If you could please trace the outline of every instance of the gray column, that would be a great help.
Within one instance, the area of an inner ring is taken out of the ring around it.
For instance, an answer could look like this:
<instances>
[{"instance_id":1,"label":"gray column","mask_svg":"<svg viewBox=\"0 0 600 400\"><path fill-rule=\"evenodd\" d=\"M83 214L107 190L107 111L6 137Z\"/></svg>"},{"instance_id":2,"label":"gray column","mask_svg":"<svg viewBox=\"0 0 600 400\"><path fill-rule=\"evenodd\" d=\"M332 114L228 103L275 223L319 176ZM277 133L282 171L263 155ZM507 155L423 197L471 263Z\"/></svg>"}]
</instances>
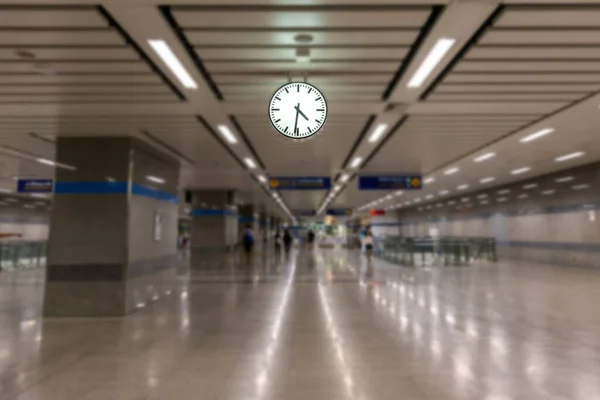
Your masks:
<instances>
[{"instance_id":1,"label":"gray column","mask_svg":"<svg viewBox=\"0 0 600 400\"><path fill-rule=\"evenodd\" d=\"M230 251L234 248L238 241L238 214L236 204L236 192L232 190L200 190L192 192L192 232L191 243L192 257L196 254L210 252L223 252Z\"/></svg>"},{"instance_id":2,"label":"gray column","mask_svg":"<svg viewBox=\"0 0 600 400\"><path fill-rule=\"evenodd\" d=\"M61 138L57 140L57 158L60 163L71 166L75 169L57 169L48 248L48 262L43 315L64 317L95 316L122 316L171 293L177 264L177 246L178 198L176 189L179 177L179 162L145 143L131 137L93 137Z\"/></svg>"}]
</instances>

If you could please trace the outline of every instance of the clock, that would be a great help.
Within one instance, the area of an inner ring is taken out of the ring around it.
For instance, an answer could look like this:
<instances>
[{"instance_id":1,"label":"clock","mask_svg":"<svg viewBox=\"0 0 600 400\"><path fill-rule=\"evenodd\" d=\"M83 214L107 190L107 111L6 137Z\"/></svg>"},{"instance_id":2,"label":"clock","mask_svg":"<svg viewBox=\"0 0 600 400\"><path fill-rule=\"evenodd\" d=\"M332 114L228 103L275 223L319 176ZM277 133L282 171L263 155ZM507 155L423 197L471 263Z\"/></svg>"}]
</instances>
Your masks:
<instances>
[{"instance_id":1,"label":"clock","mask_svg":"<svg viewBox=\"0 0 600 400\"><path fill-rule=\"evenodd\" d=\"M271 123L277 131L288 138L297 139L304 139L315 135L323 126L327 117L327 105L324 95L315 87L307 83L297 82L289 83L279 88L272 96L269 106L269 115Z\"/></svg>"}]
</instances>

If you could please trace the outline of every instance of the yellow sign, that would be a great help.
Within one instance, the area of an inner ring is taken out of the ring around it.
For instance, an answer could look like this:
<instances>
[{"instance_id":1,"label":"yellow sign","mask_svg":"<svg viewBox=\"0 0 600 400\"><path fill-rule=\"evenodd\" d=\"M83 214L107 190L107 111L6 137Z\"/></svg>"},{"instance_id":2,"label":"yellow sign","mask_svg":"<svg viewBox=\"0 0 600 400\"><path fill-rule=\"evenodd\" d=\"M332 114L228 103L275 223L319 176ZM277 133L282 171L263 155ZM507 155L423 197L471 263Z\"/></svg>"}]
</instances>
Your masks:
<instances>
[{"instance_id":1,"label":"yellow sign","mask_svg":"<svg viewBox=\"0 0 600 400\"><path fill-rule=\"evenodd\" d=\"M417 177L413 177L410 182L412 187L417 188L419 188L421 185L421 179Z\"/></svg>"},{"instance_id":2,"label":"yellow sign","mask_svg":"<svg viewBox=\"0 0 600 400\"><path fill-rule=\"evenodd\" d=\"M279 181L276 179L270 179L270 180L269 184L271 188L277 188L279 185Z\"/></svg>"}]
</instances>

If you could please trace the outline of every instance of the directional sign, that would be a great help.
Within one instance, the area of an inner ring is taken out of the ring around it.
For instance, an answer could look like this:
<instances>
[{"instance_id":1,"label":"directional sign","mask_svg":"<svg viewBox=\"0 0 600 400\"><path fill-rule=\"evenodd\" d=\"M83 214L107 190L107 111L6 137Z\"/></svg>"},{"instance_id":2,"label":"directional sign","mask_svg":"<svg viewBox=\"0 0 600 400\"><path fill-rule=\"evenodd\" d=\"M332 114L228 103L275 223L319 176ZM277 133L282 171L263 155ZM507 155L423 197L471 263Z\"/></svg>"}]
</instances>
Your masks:
<instances>
[{"instance_id":1,"label":"directional sign","mask_svg":"<svg viewBox=\"0 0 600 400\"><path fill-rule=\"evenodd\" d=\"M331 177L271 177L269 180L269 187L273 190L329 190L331 187Z\"/></svg>"},{"instance_id":2,"label":"directional sign","mask_svg":"<svg viewBox=\"0 0 600 400\"><path fill-rule=\"evenodd\" d=\"M51 193L53 190L53 179L19 179L17 183L17 192L22 193Z\"/></svg>"},{"instance_id":3,"label":"directional sign","mask_svg":"<svg viewBox=\"0 0 600 400\"><path fill-rule=\"evenodd\" d=\"M400 175L396 176L359 176L359 190L392 190L396 189L415 190L422 189L422 177L419 175Z\"/></svg>"}]
</instances>

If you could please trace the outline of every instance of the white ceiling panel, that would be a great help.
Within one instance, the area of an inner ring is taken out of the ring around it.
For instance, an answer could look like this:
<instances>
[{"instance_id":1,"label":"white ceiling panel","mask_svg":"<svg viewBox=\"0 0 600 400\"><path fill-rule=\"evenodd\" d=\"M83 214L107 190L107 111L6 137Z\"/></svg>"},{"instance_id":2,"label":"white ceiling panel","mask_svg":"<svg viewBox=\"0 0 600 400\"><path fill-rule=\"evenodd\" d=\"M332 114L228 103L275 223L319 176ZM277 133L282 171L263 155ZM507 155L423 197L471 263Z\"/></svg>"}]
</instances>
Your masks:
<instances>
[{"instance_id":1,"label":"white ceiling panel","mask_svg":"<svg viewBox=\"0 0 600 400\"><path fill-rule=\"evenodd\" d=\"M57 62L45 63L42 65L36 63L17 61L19 62L0 62L0 73L34 73L40 71L40 69L54 71L59 74L64 73L126 73L130 74L137 73L147 73L151 72L150 67L145 63L134 61L112 62Z\"/></svg>"},{"instance_id":2,"label":"white ceiling panel","mask_svg":"<svg viewBox=\"0 0 600 400\"><path fill-rule=\"evenodd\" d=\"M530 61L510 62L498 61L492 62L484 61L463 61L454 69L458 72L570 72L574 73L581 72L597 72L600 68L600 60L598 61Z\"/></svg>"},{"instance_id":3,"label":"white ceiling panel","mask_svg":"<svg viewBox=\"0 0 600 400\"><path fill-rule=\"evenodd\" d=\"M110 45L125 45L125 41L117 32L110 30L80 32L69 30L30 31L2 30L0 33L0 45L5 46L47 46L54 45L87 46Z\"/></svg>"},{"instance_id":4,"label":"white ceiling panel","mask_svg":"<svg viewBox=\"0 0 600 400\"><path fill-rule=\"evenodd\" d=\"M569 73L560 73L536 72L518 73L514 72L510 73L501 73L491 72L486 74L476 73L452 73L445 78L444 82L451 83L542 83L546 84L555 83L591 83L595 84L600 83L600 73L592 72L579 72L575 74Z\"/></svg>"},{"instance_id":5,"label":"white ceiling panel","mask_svg":"<svg viewBox=\"0 0 600 400\"><path fill-rule=\"evenodd\" d=\"M156 94L124 93L118 94L112 93L108 94L65 94L49 95L10 95L0 94L0 103L54 103L75 102L98 103L108 103L121 102L130 103L135 102L139 103L162 102L171 102L178 99L172 94Z\"/></svg>"},{"instance_id":6,"label":"white ceiling panel","mask_svg":"<svg viewBox=\"0 0 600 400\"><path fill-rule=\"evenodd\" d=\"M10 9L3 8L0 13L0 28L38 28L42 27L47 28L108 28L108 23L94 8L86 9L65 9L61 10L43 9L29 9L23 6L22 8ZM14 4L19 4L15 0Z\"/></svg>"},{"instance_id":7,"label":"white ceiling panel","mask_svg":"<svg viewBox=\"0 0 600 400\"><path fill-rule=\"evenodd\" d=\"M157 84L152 85L68 85L64 86L56 85L45 85L41 86L31 85L0 85L0 95L15 94L50 94L54 95L59 94L65 94L69 95L76 94L97 94L108 93L117 94L121 93L144 94L150 94L173 95L164 85Z\"/></svg>"},{"instance_id":8,"label":"white ceiling panel","mask_svg":"<svg viewBox=\"0 0 600 400\"><path fill-rule=\"evenodd\" d=\"M216 28L223 29L230 28L234 29L245 28L262 28L267 27L283 29L288 28L311 28L318 29L323 27L336 28L400 27L420 28L429 15L429 10L425 8L421 9L408 9L400 10L390 9L378 11L359 10L355 11L317 9L309 11L301 11L282 8L278 10L236 11L229 8L215 10L205 9L197 10L175 9L174 15L182 28Z\"/></svg>"},{"instance_id":9,"label":"white ceiling panel","mask_svg":"<svg viewBox=\"0 0 600 400\"><path fill-rule=\"evenodd\" d=\"M480 84L444 84L439 86L436 90L437 93L492 93L496 92L509 93L507 92L516 93L530 92L547 93L559 93L563 92L572 93L578 92L582 93L586 93L592 90L596 90L600 89L600 81L597 85L583 84L575 84L571 83L561 84L546 83L534 84L511 84L505 83L500 85Z\"/></svg>"},{"instance_id":10,"label":"white ceiling panel","mask_svg":"<svg viewBox=\"0 0 600 400\"><path fill-rule=\"evenodd\" d=\"M283 45L288 46L297 44L295 37L298 33L297 31L283 32L261 32L249 31L239 32L189 31L185 33L193 46L200 46L209 44L214 45L242 45L246 46ZM400 30L396 31L349 31L345 32L331 31L312 31L313 38L311 45L364 45L368 46L374 43L381 45L410 45L416 38L418 31L409 31ZM0 43L2 38L0 35Z\"/></svg>"},{"instance_id":11,"label":"white ceiling panel","mask_svg":"<svg viewBox=\"0 0 600 400\"><path fill-rule=\"evenodd\" d=\"M255 63L247 62L210 62L204 63L209 71L217 73L243 71L248 73L271 71L269 72L296 71L304 71L309 73L313 71L344 72L361 72L366 71L394 73L398 67L398 63L394 62L374 62L370 63L362 62L316 62L306 65L292 61L288 62L259 62Z\"/></svg>"},{"instance_id":12,"label":"white ceiling panel","mask_svg":"<svg viewBox=\"0 0 600 400\"><path fill-rule=\"evenodd\" d=\"M558 93L560 94L548 93L535 94L527 93L511 93L507 94L499 93L469 93L465 94L451 93L441 93L429 96L428 99L432 101L462 101L466 102L475 101L553 101L563 101L567 102L576 100L582 97L580 93L571 94L567 93Z\"/></svg>"},{"instance_id":13,"label":"white ceiling panel","mask_svg":"<svg viewBox=\"0 0 600 400\"><path fill-rule=\"evenodd\" d=\"M249 48L237 47L227 47L225 48L195 48L198 55L206 62L217 60L283 60L296 61L296 47ZM359 61L367 59L394 60L402 60L408 51L408 47L382 47L378 48L364 47L362 48L310 48L310 56L311 60L348 60Z\"/></svg>"},{"instance_id":14,"label":"white ceiling panel","mask_svg":"<svg viewBox=\"0 0 600 400\"><path fill-rule=\"evenodd\" d=\"M512 30L493 30L488 33L478 42L483 45L512 45L521 43L527 45L566 45L575 43L585 45L595 45L600 44L600 29L594 30L581 29L565 30L550 29L546 30L535 30L516 29Z\"/></svg>"},{"instance_id":15,"label":"white ceiling panel","mask_svg":"<svg viewBox=\"0 0 600 400\"><path fill-rule=\"evenodd\" d=\"M99 73L80 75L45 75L38 73L19 74L0 75L0 85L51 85L68 86L84 84L121 84L138 85L149 84L153 85L158 83L163 84L162 80L157 75L148 73L146 74L141 73L120 75L116 74L105 74Z\"/></svg>"},{"instance_id":16,"label":"white ceiling panel","mask_svg":"<svg viewBox=\"0 0 600 400\"><path fill-rule=\"evenodd\" d=\"M370 84L374 83L387 84L390 79L389 73L362 73L358 74L346 73L335 73L331 74L313 73L308 76L308 82L315 85L350 84ZM288 79L287 74L279 74L279 76L267 75L255 75L244 73L237 73L233 74L212 74L214 80L219 84L245 84L259 84L272 85L275 89L288 83ZM292 76L292 81L301 81L301 77Z\"/></svg>"},{"instance_id":17,"label":"white ceiling panel","mask_svg":"<svg viewBox=\"0 0 600 400\"><path fill-rule=\"evenodd\" d=\"M465 59L477 59L481 60L490 59L494 60L511 59L524 59L528 60L543 59L556 60L572 59L579 60L600 59L600 48L587 46L587 47L566 46L546 47L537 47L533 46L521 47L509 47L511 46L493 47L480 46L472 49L465 57Z\"/></svg>"},{"instance_id":18,"label":"white ceiling panel","mask_svg":"<svg viewBox=\"0 0 600 400\"><path fill-rule=\"evenodd\" d=\"M539 9L532 7L528 9L510 9L501 15L495 25L499 27L509 27L513 28L518 27L533 27L537 28L548 27L559 27L566 28L571 27L575 28L588 27L593 27L595 28L600 26L600 10L588 7L577 9Z\"/></svg>"},{"instance_id":19,"label":"white ceiling panel","mask_svg":"<svg viewBox=\"0 0 600 400\"><path fill-rule=\"evenodd\" d=\"M138 60L139 56L134 50L128 47L98 48L79 47L63 48L27 47L23 49L7 48L0 48L0 61L13 61L20 60L18 53L19 50L25 50L33 54L37 61L70 60L96 60L100 61L111 60Z\"/></svg>"}]
</instances>

